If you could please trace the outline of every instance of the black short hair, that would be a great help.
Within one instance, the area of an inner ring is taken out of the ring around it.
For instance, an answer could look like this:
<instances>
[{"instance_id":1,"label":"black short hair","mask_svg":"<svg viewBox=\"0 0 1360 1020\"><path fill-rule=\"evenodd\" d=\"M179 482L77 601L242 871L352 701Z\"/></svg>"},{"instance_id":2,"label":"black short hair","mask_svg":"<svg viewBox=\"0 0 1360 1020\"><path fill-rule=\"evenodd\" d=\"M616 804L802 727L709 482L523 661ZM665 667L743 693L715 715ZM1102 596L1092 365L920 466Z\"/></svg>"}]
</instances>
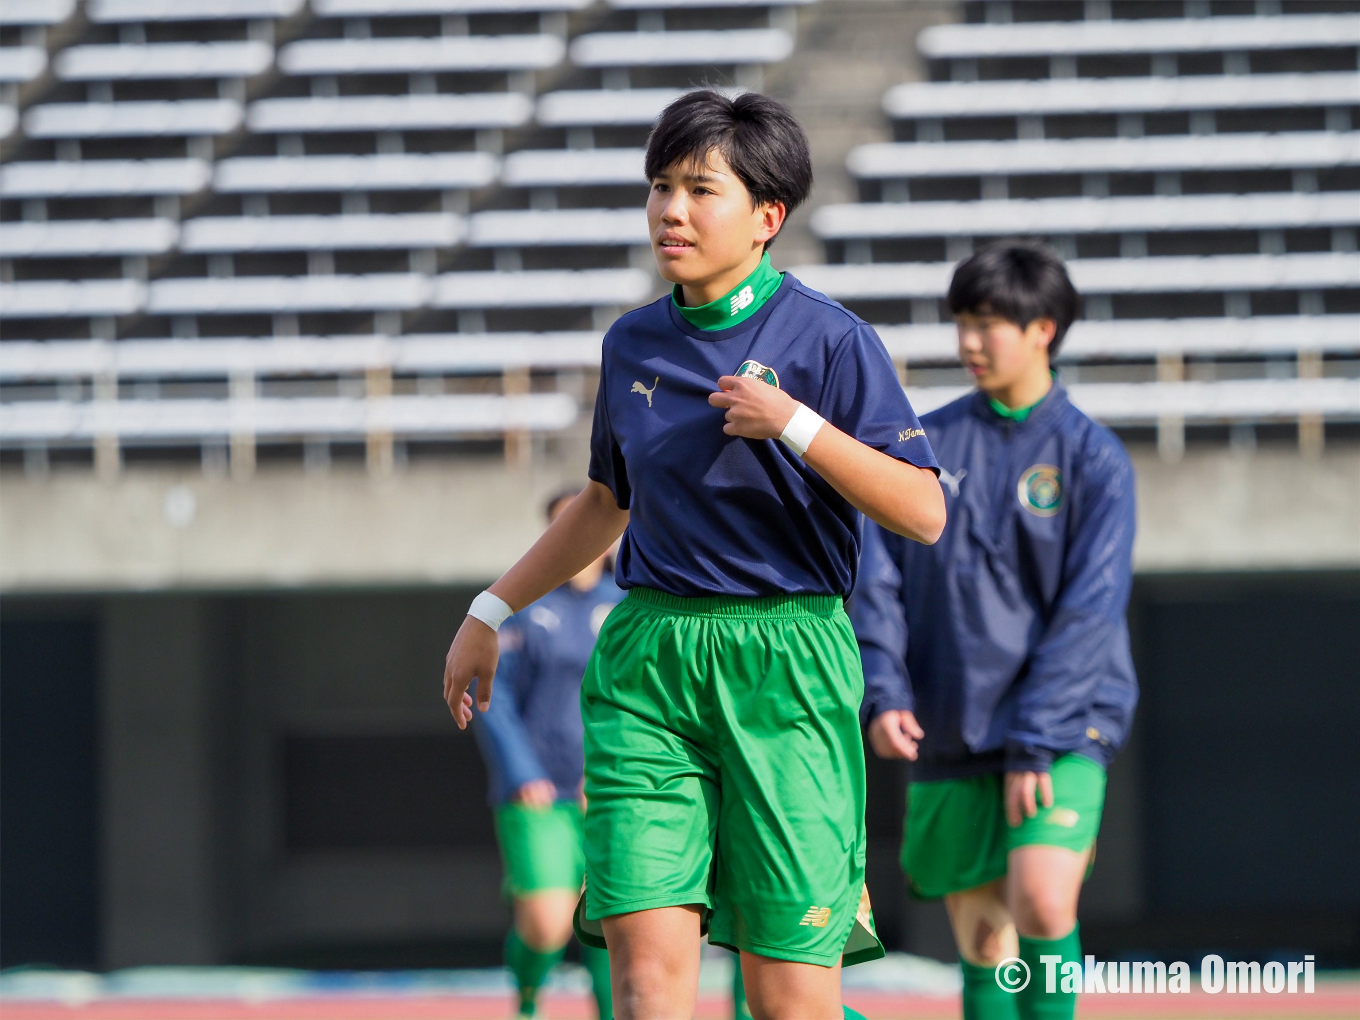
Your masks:
<instances>
[{"instance_id":1,"label":"black short hair","mask_svg":"<svg viewBox=\"0 0 1360 1020\"><path fill-rule=\"evenodd\" d=\"M701 165L711 150L718 150L751 195L753 206L782 201L788 214L807 199L814 181L807 137L789 109L780 102L755 92L744 92L733 98L708 88L685 93L666 107L649 136L644 165L649 182L674 164L685 162Z\"/></svg>"},{"instance_id":2,"label":"black short hair","mask_svg":"<svg viewBox=\"0 0 1360 1020\"><path fill-rule=\"evenodd\" d=\"M1080 298L1060 257L1048 246L1030 242L1003 242L980 250L962 261L955 269L948 292L948 303L951 314L967 313L999 316L1016 323L1023 329L1036 319L1049 318L1055 322L1056 330L1048 349L1050 358L1055 357L1069 327L1080 316Z\"/></svg>"},{"instance_id":3,"label":"black short hair","mask_svg":"<svg viewBox=\"0 0 1360 1020\"><path fill-rule=\"evenodd\" d=\"M562 501L573 499L583 491L579 486L570 486L557 491L544 503L543 507L545 518L551 523L554 508Z\"/></svg>"}]
</instances>

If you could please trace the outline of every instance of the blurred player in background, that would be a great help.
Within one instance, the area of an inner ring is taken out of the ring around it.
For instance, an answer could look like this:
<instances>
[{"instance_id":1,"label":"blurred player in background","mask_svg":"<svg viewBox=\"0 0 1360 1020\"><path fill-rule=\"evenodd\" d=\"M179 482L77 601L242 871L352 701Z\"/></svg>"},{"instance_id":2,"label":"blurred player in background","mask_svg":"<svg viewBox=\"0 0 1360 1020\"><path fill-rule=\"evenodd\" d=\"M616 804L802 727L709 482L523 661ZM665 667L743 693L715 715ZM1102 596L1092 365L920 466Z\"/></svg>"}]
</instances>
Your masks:
<instances>
[{"instance_id":1,"label":"blurred player in background","mask_svg":"<svg viewBox=\"0 0 1360 1020\"><path fill-rule=\"evenodd\" d=\"M520 1017L535 1016L539 989L562 955L572 932L572 914L585 877L582 841L583 788L583 732L579 701L581 681L603 620L624 595L605 570L607 556L601 555L560 586L505 622L498 634L500 652L496 700L476 717L475 731L490 774L490 791L505 874L504 889L513 902L514 922L505 944L505 961L518 983ZM610 1020L612 1013L607 951L582 945L582 962L589 971L600 1018ZM579 492L572 489L553 498L546 507L550 524Z\"/></svg>"},{"instance_id":2,"label":"blurred player in background","mask_svg":"<svg viewBox=\"0 0 1360 1020\"><path fill-rule=\"evenodd\" d=\"M863 692L859 652L842 601L855 584L862 513L915 540L933 542L943 525L944 505L930 450L881 340L861 319L772 267L765 249L811 187L811 162L804 133L785 106L760 95L696 90L671 103L654 128L646 153L649 231L661 275L675 286L670 295L621 317L605 336L591 447L590 483L523 558L473 604L446 661L445 698L460 726L470 717L473 676L480 703L490 698L499 621L577 572L623 533L617 576L629 592L604 625L581 691L586 733L586 892L577 914L577 935L608 942L618 1016L667 1020L694 1015L701 935L740 954L749 1004L758 1018L840 1018L840 966L883 955L864 892L864 759L858 712Z\"/></svg>"},{"instance_id":3,"label":"blurred player in background","mask_svg":"<svg viewBox=\"0 0 1360 1020\"><path fill-rule=\"evenodd\" d=\"M1073 406L1049 365L1078 310L1079 298L1058 256L1039 246L1012 244L983 250L958 265L947 298L957 323L960 356L979 389L923 418L947 490L948 522L940 542L928 548L869 524L853 615L863 654L870 742L881 757L917 760L909 788L902 862L915 896L945 899L964 971L964 1015L967 1020L1032 1020L1074 1016L1076 984L1046 995L1041 955L1081 960L1076 914L1078 896L1093 856L1103 806L1106 767L1127 736L1138 696L1125 623L1135 526L1135 494L1132 467L1119 439ZM995 968L1001 960L1017 956L1029 966L1032 980L1018 995L1000 989Z\"/></svg>"}]
</instances>

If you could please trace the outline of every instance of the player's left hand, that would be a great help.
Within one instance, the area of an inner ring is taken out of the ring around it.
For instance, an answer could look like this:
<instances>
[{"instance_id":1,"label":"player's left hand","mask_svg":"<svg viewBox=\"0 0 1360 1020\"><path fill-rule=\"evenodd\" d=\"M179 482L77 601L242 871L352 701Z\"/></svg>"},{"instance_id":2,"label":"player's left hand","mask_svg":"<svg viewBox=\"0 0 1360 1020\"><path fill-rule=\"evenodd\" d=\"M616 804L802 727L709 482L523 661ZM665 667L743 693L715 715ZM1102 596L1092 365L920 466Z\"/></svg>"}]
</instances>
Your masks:
<instances>
[{"instance_id":1,"label":"player's left hand","mask_svg":"<svg viewBox=\"0 0 1360 1020\"><path fill-rule=\"evenodd\" d=\"M1032 818L1037 815L1036 792L1044 808L1052 807L1054 802L1051 776L1048 772L1039 773L1028 771L1013 771L1005 773L1005 806L1007 821L1011 827L1018 827L1025 818Z\"/></svg>"},{"instance_id":2,"label":"player's left hand","mask_svg":"<svg viewBox=\"0 0 1360 1020\"><path fill-rule=\"evenodd\" d=\"M719 390L710 395L709 402L711 406L727 409L723 431L730 435L760 440L778 438L787 426L797 407L797 401L773 385L755 379L724 376L718 380Z\"/></svg>"}]
</instances>

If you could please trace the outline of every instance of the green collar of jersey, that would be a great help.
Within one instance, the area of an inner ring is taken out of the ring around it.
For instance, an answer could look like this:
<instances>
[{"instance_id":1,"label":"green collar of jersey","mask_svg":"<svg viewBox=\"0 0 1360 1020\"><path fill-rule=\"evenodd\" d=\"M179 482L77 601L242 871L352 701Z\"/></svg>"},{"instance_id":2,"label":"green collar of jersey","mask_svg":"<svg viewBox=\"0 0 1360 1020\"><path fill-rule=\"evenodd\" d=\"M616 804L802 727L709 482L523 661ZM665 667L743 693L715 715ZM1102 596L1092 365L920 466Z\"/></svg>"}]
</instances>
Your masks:
<instances>
[{"instance_id":1,"label":"green collar of jersey","mask_svg":"<svg viewBox=\"0 0 1360 1020\"><path fill-rule=\"evenodd\" d=\"M1024 422L1033 410L1038 407L1051 391L1051 387L1039 400L1025 407L1012 409L995 398L989 398L989 402L992 409L998 416L1018 423ZM1056 372L1051 372L1051 376L1056 382Z\"/></svg>"},{"instance_id":2,"label":"green collar of jersey","mask_svg":"<svg viewBox=\"0 0 1360 1020\"><path fill-rule=\"evenodd\" d=\"M673 287L672 300L679 313L691 324L703 330L711 331L734 327L754 315L778 289L783 279L783 274L773 269L769 255L765 253L756 269L739 284L725 295L706 304L691 307L680 304L683 294L680 285Z\"/></svg>"}]
</instances>

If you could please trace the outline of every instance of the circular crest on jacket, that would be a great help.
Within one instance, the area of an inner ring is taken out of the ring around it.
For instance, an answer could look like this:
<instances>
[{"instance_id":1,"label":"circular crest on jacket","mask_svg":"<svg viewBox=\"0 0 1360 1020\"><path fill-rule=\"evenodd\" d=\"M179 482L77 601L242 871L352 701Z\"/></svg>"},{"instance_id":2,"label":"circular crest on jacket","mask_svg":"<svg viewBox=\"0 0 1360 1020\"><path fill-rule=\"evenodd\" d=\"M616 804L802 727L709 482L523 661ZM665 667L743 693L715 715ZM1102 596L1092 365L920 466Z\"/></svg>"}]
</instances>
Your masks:
<instances>
[{"instance_id":1,"label":"circular crest on jacket","mask_svg":"<svg viewBox=\"0 0 1360 1020\"><path fill-rule=\"evenodd\" d=\"M1021 475L1017 487L1017 494L1020 504L1029 512L1040 517L1050 517L1058 513L1062 506L1064 493L1061 473L1057 467L1049 464L1035 464L1026 469Z\"/></svg>"}]
</instances>

